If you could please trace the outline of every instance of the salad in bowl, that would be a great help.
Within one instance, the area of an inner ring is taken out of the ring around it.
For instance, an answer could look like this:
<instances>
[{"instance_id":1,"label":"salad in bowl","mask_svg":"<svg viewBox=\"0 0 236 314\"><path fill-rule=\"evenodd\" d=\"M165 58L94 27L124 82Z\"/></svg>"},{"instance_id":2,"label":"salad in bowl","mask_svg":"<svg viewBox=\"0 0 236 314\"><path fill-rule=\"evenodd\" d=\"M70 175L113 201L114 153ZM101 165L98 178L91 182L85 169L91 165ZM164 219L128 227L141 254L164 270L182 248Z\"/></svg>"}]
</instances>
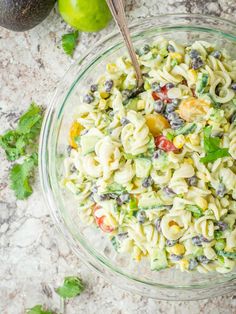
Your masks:
<instances>
[{"instance_id":1,"label":"salad in bowl","mask_svg":"<svg viewBox=\"0 0 236 314\"><path fill-rule=\"evenodd\" d=\"M115 250L120 254L127 254L136 262L148 258L152 272L174 267L184 272L196 271L203 273L215 271L221 273L231 272L236 265L236 60L232 59L224 49L219 50L211 43L201 40L195 41L188 45L162 37L157 37L152 43L141 46L136 51L144 79L143 89L137 91L135 72L130 60L127 56L121 56L106 64L106 69L98 79L92 83L78 100L72 124L68 130L68 155L64 159L64 169L61 185L75 195L79 218L83 223L96 227L109 238Z\"/></svg>"}]
</instances>

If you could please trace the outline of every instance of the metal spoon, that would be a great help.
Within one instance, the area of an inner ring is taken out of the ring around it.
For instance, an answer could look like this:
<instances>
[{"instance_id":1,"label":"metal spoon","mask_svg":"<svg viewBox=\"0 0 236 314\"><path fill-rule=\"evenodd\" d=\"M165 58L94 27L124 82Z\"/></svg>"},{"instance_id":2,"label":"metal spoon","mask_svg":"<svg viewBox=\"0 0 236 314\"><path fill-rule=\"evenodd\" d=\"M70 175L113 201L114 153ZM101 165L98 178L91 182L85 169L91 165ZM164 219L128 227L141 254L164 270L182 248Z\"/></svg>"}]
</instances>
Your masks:
<instances>
[{"instance_id":1,"label":"metal spoon","mask_svg":"<svg viewBox=\"0 0 236 314\"><path fill-rule=\"evenodd\" d=\"M113 16L122 35L129 53L130 57L136 73L138 89L142 87L143 85L143 80L141 71L135 52L131 39L130 33L129 32L125 15L124 5L123 4L123 0L106 0L107 4L108 5Z\"/></svg>"}]
</instances>

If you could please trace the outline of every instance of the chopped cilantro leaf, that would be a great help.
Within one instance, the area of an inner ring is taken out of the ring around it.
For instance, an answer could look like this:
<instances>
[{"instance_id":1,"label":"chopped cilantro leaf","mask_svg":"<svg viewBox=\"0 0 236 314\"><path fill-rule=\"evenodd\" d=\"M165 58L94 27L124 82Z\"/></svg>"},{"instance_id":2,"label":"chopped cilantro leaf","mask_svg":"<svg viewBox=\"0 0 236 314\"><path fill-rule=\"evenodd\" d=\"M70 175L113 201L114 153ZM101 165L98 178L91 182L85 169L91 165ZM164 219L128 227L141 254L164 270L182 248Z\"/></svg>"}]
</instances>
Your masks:
<instances>
[{"instance_id":1,"label":"chopped cilantro leaf","mask_svg":"<svg viewBox=\"0 0 236 314\"><path fill-rule=\"evenodd\" d=\"M81 294L81 293L84 289L84 285L82 281L79 277L72 276L70 277L66 277L64 280L63 286L60 287L56 289L57 294L58 294L63 298L72 298L76 296Z\"/></svg>"},{"instance_id":2,"label":"chopped cilantro leaf","mask_svg":"<svg viewBox=\"0 0 236 314\"><path fill-rule=\"evenodd\" d=\"M30 309L27 309L26 314L54 314L54 312L51 312L53 311L43 309L42 305L37 305L32 308Z\"/></svg>"},{"instance_id":3,"label":"chopped cilantro leaf","mask_svg":"<svg viewBox=\"0 0 236 314\"><path fill-rule=\"evenodd\" d=\"M4 135L0 136L0 145L5 151L8 160L13 161L26 154L26 149L32 148L31 146L35 145L35 141L37 138L40 132L43 117L41 108L32 103L30 107L26 113L22 115L19 120L17 128L14 130L7 131Z\"/></svg>"},{"instance_id":4,"label":"chopped cilantro leaf","mask_svg":"<svg viewBox=\"0 0 236 314\"><path fill-rule=\"evenodd\" d=\"M202 209L200 207L193 205L188 205L186 208L186 210L192 212L194 218L200 218L203 214Z\"/></svg>"},{"instance_id":5,"label":"chopped cilantro leaf","mask_svg":"<svg viewBox=\"0 0 236 314\"><path fill-rule=\"evenodd\" d=\"M75 49L78 37L80 32L76 31L75 32L69 33L62 36L62 46L65 53L71 56L72 56Z\"/></svg>"},{"instance_id":6,"label":"chopped cilantro leaf","mask_svg":"<svg viewBox=\"0 0 236 314\"><path fill-rule=\"evenodd\" d=\"M34 169L37 164L37 153L33 153L29 158L26 158L22 164L15 164L12 168L10 172L10 175L11 187L15 192L17 198L22 200L28 197L32 194L32 188L30 184L30 181L32 177Z\"/></svg>"},{"instance_id":7,"label":"chopped cilantro leaf","mask_svg":"<svg viewBox=\"0 0 236 314\"><path fill-rule=\"evenodd\" d=\"M204 148L206 153L205 157L204 157L199 160L203 163L213 162L219 158L229 156L229 153L227 148L220 148L220 138L218 137L212 137L211 135L212 127L208 126L209 127L204 128Z\"/></svg>"},{"instance_id":8,"label":"chopped cilantro leaf","mask_svg":"<svg viewBox=\"0 0 236 314\"><path fill-rule=\"evenodd\" d=\"M8 160L13 161L17 159L24 154L25 141L21 138L20 134L17 131L13 130L9 130L11 131L7 131L4 135L0 136L0 146L4 149Z\"/></svg>"}]
</instances>

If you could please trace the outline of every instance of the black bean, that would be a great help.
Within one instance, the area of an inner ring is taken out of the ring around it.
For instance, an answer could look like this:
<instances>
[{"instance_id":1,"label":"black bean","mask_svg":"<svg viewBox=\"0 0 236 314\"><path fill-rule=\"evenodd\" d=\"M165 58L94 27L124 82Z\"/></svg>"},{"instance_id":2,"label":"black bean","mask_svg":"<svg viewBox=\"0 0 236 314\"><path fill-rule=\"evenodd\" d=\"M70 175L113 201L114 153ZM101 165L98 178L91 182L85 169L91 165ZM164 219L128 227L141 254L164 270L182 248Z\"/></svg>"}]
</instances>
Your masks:
<instances>
[{"instance_id":1,"label":"black bean","mask_svg":"<svg viewBox=\"0 0 236 314\"><path fill-rule=\"evenodd\" d=\"M83 99L84 102L88 104L92 103L94 100L94 96L90 94L86 94Z\"/></svg>"},{"instance_id":2,"label":"black bean","mask_svg":"<svg viewBox=\"0 0 236 314\"><path fill-rule=\"evenodd\" d=\"M141 48L143 53L144 54L145 54L149 52L150 50L150 46L147 44L146 44Z\"/></svg>"},{"instance_id":3,"label":"black bean","mask_svg":"<svg viewBox=\"0 0 236 314\"><path fill-rule=\"evenodd\" d=\"M197 246L201 247L202 245L202 238L199 236L194 236L192 239L192 243Z\"/></svg>"},{"instance_id":4,"label":"black bean","mask_svg":"<svg viewBox=\"0 0 236 314\"><path fill-rule=\"evenodd\" d=\"M153 156L154 159L158 159L163 153L162 150L158 149L159 150L154 151Z\"/></svg>"},{"instance_id":5,"label":"black bean","mask_svg":"<svg viewBox=\"0 0 236 314\"><path fill-rule=\"evenodd\" d=\"M117 199L118 195L114 193L105 193L107 194L103 194L99 196L99 199L102 201L113 199Z\"/></svg>"},{"instance_id":6,"label":"black bean","mask_svg":"<svg viewBox=\"0 0 236 314\"><path fill-rule=\"evenodd\" d=\"M76 169L75 165L71 165L70 168L70 172L72 173L76 172L77 169Z\"/></svg>"},{"instance_id":7,"label":"black bean","mask_svg":"<svg viewBox=\"0 0 236 314\"><path fill-rule=\"evenodd\" d=\"M192 270L198 266L198 263L196 259L190 259L189 261L189 265L188 269L191 270Z\"/></svg>"},{"instance_id":8,"label":"black bean","mask_svg":"<svg viewBox=\"0 0 236 314\"><path fill-rule=\"evenodd\" d=\"M166 245L169 247L171 247L175 245L177 242L178 244L178 240L168 240L167 238L166 243Z\"/></svg>"},{"instance_id":9,"label":"black bean","mask_svg":"<svg viewBox=\"0 0 236 314\"><path fill-rule=\"evenodd\" d=\"M121 232L123 233L119 233L118 232L117 237L121 240L128 238L128 232Z\"/></svg>"},{"instance_id":10,"label":"black bean","mask_svg":"<svg viewBox=\"0 0 236 314\"><path fill-rule=\"evenodd\" d=\"M146 178L145 178L142 183L142 186L145 188L147 188L153 184L153 180L150 176Z\"/></svg>"},{"instance_id":11,"label":"black bean","mask_svg":"<svg viewBox=\"0 0 236 314\"><path fill-rule=\"evenodd\" d=\"M125 97L125 99L129 98L132 92L131 90L126 89L121 92L124 99Z\"/></svg>"},{"instance_id":12,"label":"black bean","mask_svg":"<svg viewBox=\"0 0 236 314\"><path fill-rule=\"evenodd\" d=\"M92 84L90 87L90 91L93 92L97 91L98 89L98 84Z\"/></svg>"},{"instance_id":13,"label":"black bean","mask_svg":"<svg viewBox=\"0 0 236 314\"><path fill-rule=\"evenodd\" d=\"M118 197L119 196L115 193L108 193L109 198L112 199L117 199Z\"/></svg>"},{"instance_id":14,"label":"black bean","mask_svg":"<svg viewBox=\"0 0 236 314\"><path fill-rule=\"evenodd\" d=\"M179 118L179 116L177 112L170 112L167 116L167 117L169 121L173 121Z\"/></svg>"},{"instance_id":15,"label":"black bean","mask_svg":"<svg viewBox=\"0 0 236 314\"><path fill-rule=\"evenodd\" d=\"M169 103L169 105L168 103L165 110L166 114L168 114L175 111L178 105L177 105L173 103Z\"/></svg>"},{"instance_id":16,"label":"black bean","mask_svg":"<svg viewBox=\"0 0 236 314\"><path fill-rule=\"evenodd\" d=\"M167 48L168 52L175 52L175 48L172 46L174 45L168 44Z\"/></svg>"},{"instance_id":17,"label":"black bean","mask_svg":"<svg viewBox=\"0 0 236 314\"><path fill-rule=\"evenodd\" d=\"M157 92L161 92L161 87L159 83L155 82L151 84L152 91L153 90Z\"/></svg>"},{"instance_id":18,"label":"black bean","mask_svg":"<svg viewBox=\"0 0 236 314\"><path fill-rule=\"evenodd\" d=\"M162 100L157 100L156 102L155 100L153 107L154 105L154 111L158 113L163 113L165 108L165 106Z\"/></svg>"},{"instance_id":19,"label":"black bean","mask_svg":"<svg viewBox=\"0 0 236 314\"><path fill-rule=\"evenodd\" d=\"M101 194L103 195L99 195L99 200L102 201L108 200L110 198L106 195L108 194Z\"/></svg>"},{"instance_id":20,"label":"black bean","mask_svg":"<svg viewBox=\"0 0 236 314\"><path fill-rule=\"evenodd\" d=\"M93 186L91 190L92 192L92 193L96 194L98 192L98 188L99 187L95 186L94 187Z\"/></svg>"},{"instance_id":21,"label":"black bean","mask_svg":"<svg viewBox=\"0 0 236 314\"><path fill-rule=\"evenodd\" d=\"M130 199L130 195L127 193L123 193L125 194L121 194L117 199L117 204L120 206L123 204L127 203Z\"/></svg>"},{"instance_id":22,"label":"black bean","mask_svg":"<svg viewBox=\"0 0 236 314\"><path fill-rule=\"evenodd\" d=\"M228 228L228 224L226 222L222 221L218 221L217 224L217 225L219 228L219 230L224 231Z\"/></svg>"},{"instance_id":23,"label":"black bean","mask_svg":"<svg viewBox=\"0 0 236 314\"><path fill-rule=\"evenodd\" d=\"M198 51L194 49L192 49L189 54L189 55L191 59L195 59L196 58L200 56L198 55L200 55Z\"/></svg>"},{"instance_id":24,"label":"black bean","mask_svg":"<svg viewBox=\"0 0 236 314\"><path fill-rule=\"evenodd\" d=\"M204 264L208 264L210 261L206 256L202 255L197 257L198 262Z\"/></svg>"},{"instance_id":25,"label":"black bean","mask_svg":"<svg viewBox=\"0 0 236 314\"><path fill-rule=\"evenodd\" d=\"M220 59L221 57L221 52L217 50L215 51L213 51L211 55L217 59Z\"/></svg>"},{"instance_id":26,"label":"black bean","mask_svg":"<svg viewBox=\"0 0 236 314\"><path fill-rule=\"evenodd\" d=\"M235 82L231 84L231 88L235 91L236 91L236 82Z\"/></svg>"},{"instance_id":27,"label":"black bean","mask_svg":"<svg viewBox=\"0 0 236 314\"><path fill-rule=\"evenodd\" d=\"M204 63L202 59L200 58L202 57L197 57L199 58L192 59L192 67L194 70L198 69L204 65Z\"/></svg>"},{"instance_id":28,"label":"black bean","mask_svg":"<svg viewBox=\"0 0 236 314\"><path fill-rule=\"evenodd\" d=\"M67 147L67 151L68 157L70 155L72 148L72 146L68 145Z\"/></svg>"},{"instance_id":29,"label":"black bean","mask_svg":"<svg viewBox=\"0 0 236 314\"><path fill-rule=\"evenodd\" d=\"M120 121L122 125L123 126L124 126L130 123L130 121L125 117L123 117Z\"/></svg>"},{"instance_id":30,"label":"black bean","mask_svg":"<svg viewBox=\"0 0 236 314\"><path fill-rule=\"evenodd\" d=\"M172 83L167 83L165 86L167 89L168 90L175 87L176 86Z\"/></svg>"},{"instance_id":31,"label":"black bean","mask_svg":"<svg viewBox=\"0 0 236 314\"><path fill-rule=\"evenodd\" d=\"M136 54L140 56L141 56L148 53L150 50L150 46L147 44L144 45L144 46L139 49L136 49Z\"/></svg>"},{"instance_id":32,"label":"black bean","mask_svg":"<svg viewBox=\"0 0 236 314\"><path fill-rule=\"evenodd\" d=\"M213 241L206 238L202 235L201 236L200 235L202 242L207 243L211 243L209 242Z\"/></svg>"},{"instance_id":33,"label":"black bean","mask_svg":"<svg viewBox=\"0 0 236 314\"><path fill-rule=\"evenodd\" d=\"M114 84L113 80L107 80L105 83L105 90L106 92L110 92Z\"/></svg>"},{"instance_id":34,"label":"black bean","mask_svg":"<svg viewBox=\"0 0 236 314\"><path fill-rule=\"evenodd\" d=\"M197 186L197 176L195 175L187 179L189 185L192 186Z\"/></svg>"},{"instance_id":35,"label":"black bean","mask_svg":"<svg viewBox=\"0 0 236 314\"><path fill-rule=\"evenodd\" d=\"M181 119L178 120L174 122L171 122L170 124L172 129L175 130L176 130L182 127L184 123L185 122Z\"/></svg>"},{"instance_id":36,"label":"black bean","mask_svg":"<svg viewBox=\"0 0 236 314\"><path fill-rule=\"evenodd\" d=\"M146 215L145 211L142 210L138 212L137 215L137 219L140 224L143 224L144 223L146 219Z\"/></svg>"},{"instance_id":37,"label":"black bean","mask_svg":"<svg viewBox=\"0 0 236 314\"><path fill-rule=\"evenodd\" d=\"M178 261L182 259L183 257L183 255L181 255L171 254L170 257L171 260L174 261Z\"/></svg>"},{"instance_id":38,"label":"black bean","mask_svg":"<svg viewBox=\"0 0 236 314\"><path fill-rule=\"evenodd\" d=\"M224 184L222 183L220 183L217 188L216 190L216 194L221 198L222 196L223 198L226 193L226 188Z\"/></svg>"},{"instance_id":39,"label":"black bean","mask_svg":"<svg viewBox=\"0 0 236 314\"><path fill-rule=\"evenodd\" d=\"M159 218L158 217L155 221L155 227L158 232L161 232L161 219Z\"/></svg>"},{"instance_id":40,"label":"black bean","mask_svg":"<svg viewBox=\"0 0 236 314\"><path fill-rule=\"evenodd\" d=\"M166 186L166 187L163 188L164 193L168 196L174 196L176 193L170 188Z\"/></svg>"},{"instance_id":41,"label":"black bean","mask_svg":"<svg viewBox=\"0 0 236 314\"><path fill-rule=\"evenodd\" d=\"M92 192L89 196L89 199L94 202L95 202L94 195Z\"/></svg>"}]
</instances>

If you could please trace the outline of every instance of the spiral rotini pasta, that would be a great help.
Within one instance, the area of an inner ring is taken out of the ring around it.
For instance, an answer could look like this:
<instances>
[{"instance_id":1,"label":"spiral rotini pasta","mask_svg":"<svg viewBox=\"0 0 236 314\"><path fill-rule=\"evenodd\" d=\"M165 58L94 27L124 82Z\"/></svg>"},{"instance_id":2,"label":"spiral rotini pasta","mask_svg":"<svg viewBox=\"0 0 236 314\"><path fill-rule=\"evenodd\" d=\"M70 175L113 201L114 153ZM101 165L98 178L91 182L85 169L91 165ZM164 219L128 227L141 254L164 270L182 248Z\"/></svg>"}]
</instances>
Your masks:
<instances>
[{"instance_id":1,"label":"spiral rotini pasta","mask_svg":"<svg viewBox=\"0 0 236 314\"><path fill-rule=\"evenodd\" d=\"M134 260L139 261L143 258L150 259L151 269L156 271L172 267L185 271L197 271L204 273L214 271L225 273L233 270L236 265L236 93L236 60L232 60L224 51L219 51L210 43L203 41L197 41L187 46L160 37L152 44L137 49L137 56L143 73L144 87L137 91L135 72L130 59L125 56L120 57L112 63L107 64L105 72L81 100L70 132L70 144L68 156L64 159L64 173L61 184L72 192L78 205L79 217L84 224L95 224L103 232L109 234L111 242L120 254L129 254Z\"/></svg>"}]
</instances>

